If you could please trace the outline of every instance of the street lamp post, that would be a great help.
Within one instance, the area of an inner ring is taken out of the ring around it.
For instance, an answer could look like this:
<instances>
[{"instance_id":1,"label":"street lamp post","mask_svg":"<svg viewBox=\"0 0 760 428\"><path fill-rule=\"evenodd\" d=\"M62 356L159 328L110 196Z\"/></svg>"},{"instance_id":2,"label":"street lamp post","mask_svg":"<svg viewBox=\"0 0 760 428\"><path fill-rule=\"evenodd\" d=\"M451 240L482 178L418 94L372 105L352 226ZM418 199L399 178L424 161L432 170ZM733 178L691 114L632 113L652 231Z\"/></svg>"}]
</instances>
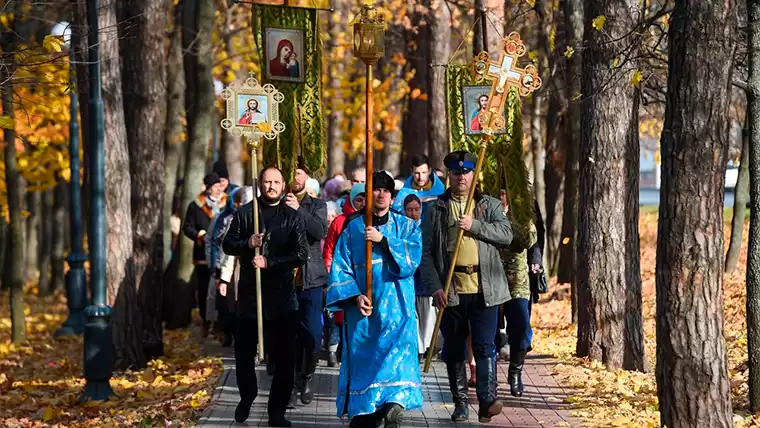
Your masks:
<instances>
[{"instance_id":1,"label":"street lamp post","mask_svg":"<svg viewBox=\"0 0 760 428\"><path fill-rule=\"evenodd\" d=\"M88 109L89 115L88 134L89 138L91 202L89 245L91 260L92 301L85 311L87 321L84 332L84 375L87 383L80 401L93 400L105 400L114 395L109 382L112 374L113 354L112 327L109 320L114 310L107 303L106 270L106 232L105 187L104 124L104 110L101 94L100 60L99 49L99 0L87 0L87 15L89 27L88 54L90 84Z\"/></svg>"},{"instance_id":2,"label":"street lamp post","mask_svg":"<svg viewBox=\"0 0 760 428\"><path fill-rule=\"evenodd\" d=\"M78 95L76 90L75 79L74 51L70 43L71 32L69 23L62 22L56 25L51 32L54 36L64 36L64 44L69 50L70 78L70 145L69 149L70 159L70 190L71 194L70 203L71 251L67 259L70 268L66 275L66 291L69 314L67 319L60 328L55 331L55 337L78 335L83 333L86 320L84 310L87 304L87 294L85 286L86 278L84 266L87 256L83 253L81 207L79 126L78 121Z\"/></svg>"}]
</instances>

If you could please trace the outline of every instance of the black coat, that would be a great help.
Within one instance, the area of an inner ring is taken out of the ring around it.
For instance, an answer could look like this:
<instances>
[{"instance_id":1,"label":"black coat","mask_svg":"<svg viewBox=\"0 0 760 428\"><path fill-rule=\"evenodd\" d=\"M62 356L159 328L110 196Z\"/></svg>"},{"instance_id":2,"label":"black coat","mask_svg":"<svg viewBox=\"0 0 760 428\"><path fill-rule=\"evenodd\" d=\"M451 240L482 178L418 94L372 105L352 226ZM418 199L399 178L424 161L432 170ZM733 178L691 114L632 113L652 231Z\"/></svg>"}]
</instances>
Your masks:
<instances>
[{"instance_id":1,"label":"black coat","mask_svg":"<svg viewBox=\"0 0 760 428\"><path fill-rule=\"evenodd\" d=\"M206 194L201 194L192 202L188 206L184 220L183 227L183 233L194 242L193 253L193 262L205 262L205 242L204 238L198 239L198 233L201 231L207 231L213 216L210 208L206 204ZM223 209L226 202L226 197L224 197L218 202Z\"/></svg>"},{"instance_id":2,"label":"black coat","mask_svg":"<svg viewBox=\"0 0 760 428\"><path fill-rule=\"evenodd\" d=\"M303 290L318 287L323 287L327 285L328 275L321 249L321 241L325 238L328 229L327 222L327 211L325 202L306 195L301 201L298 211L304 223L309 252L306 264L304 268L304 283Z\"/></svg>"},{"instance_id":3,"label":"black coat","mask_svg":"<svg viewBox=\"0 0 760 428\"><path fill-rule=\"evenodd\" d=\"M297 310L298 306L294 282L294 269L303 265L307 260L309 251L303 221L299 213L282 203L277 206L277 212L269 223L269 229L260 221L259 228L264 237L262 252L267 261L267 268L261 270L263 312L267 319L276 318L288 311ZM240 275L238 286L239 297L237 310L238 314L256 310L255 303L255 270L253 266L254 250L248 246L248 241L254 233L252 203L241 206L235 214L223 242L223 249L225 254L239 257Z\"/></svg>"}]
</instances>

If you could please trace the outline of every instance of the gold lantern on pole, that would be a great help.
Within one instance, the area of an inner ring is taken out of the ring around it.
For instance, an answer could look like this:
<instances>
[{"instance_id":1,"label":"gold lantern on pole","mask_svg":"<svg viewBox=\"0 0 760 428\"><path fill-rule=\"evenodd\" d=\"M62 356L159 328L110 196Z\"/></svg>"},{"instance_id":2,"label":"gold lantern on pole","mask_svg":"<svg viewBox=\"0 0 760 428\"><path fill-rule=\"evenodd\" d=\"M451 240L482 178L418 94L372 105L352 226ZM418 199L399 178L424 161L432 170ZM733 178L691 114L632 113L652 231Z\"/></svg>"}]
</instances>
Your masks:
<instances>
[{"instance_id":1,"label":"gold lantern on pole","mask_svg":"<svg viewBox=\"0 0 760 428\"><path fill-rule=\"evenodd\" d=\"M366 67L366 140L365 144L366 158L366 190L365 225L372 226L373 199L373 185L372 174L374 170L373 159L374 132L373 113L373 67L384 54L385 21L373 3L362 5L362 11L353 24L354 32L353 37L354 41L353 50L354 56L363 61ZM372 242L368 240L366 244L366 295L372 303Z\"/></svg>"}]
</instances>

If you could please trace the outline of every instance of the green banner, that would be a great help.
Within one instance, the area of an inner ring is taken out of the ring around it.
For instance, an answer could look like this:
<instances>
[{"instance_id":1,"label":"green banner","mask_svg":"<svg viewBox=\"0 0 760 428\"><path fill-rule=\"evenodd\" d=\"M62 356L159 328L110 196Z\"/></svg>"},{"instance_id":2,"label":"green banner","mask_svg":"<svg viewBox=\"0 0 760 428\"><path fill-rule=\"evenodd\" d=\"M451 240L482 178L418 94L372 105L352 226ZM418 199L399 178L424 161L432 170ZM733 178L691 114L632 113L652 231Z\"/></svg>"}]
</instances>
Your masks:
<instances>
[{"instance_id":1,"label":"green banner","mask_svg":"<svg viewBox=\"0 0 760 428\"><path fill-rule=\"evenodd\" d=\"M519 93L514 89L510 89L505 106L505 129L494 135L488 144L481 177L481 188L488 194L498 198L500 189L508 189L513 223L520 225L528 225L530 221L535 221L534 205L532 191L523 157L522 104ZM447 98L450 138L454 150L466 150L477 155L483 136L476 117L482 102L487 102L491 84L491 80L476 81L471 75L469 66L460 66L449 65L447 76Z\"/></svg>"},{"instance_id":2,"label":"green banner","mask_svg":"<svg viewBox=\"0 0 760 428\"><path fill-rule=\"evenodd\" d=\"M327 142L321 94L322 49L316 9L262 6L256 5L253 12L254 31L261 60L261 84L272 83L286 98L279 108L279 117L286 129L273 141L265 141L263 149L264 166L276 166L284 171L286 182L292 181L296 167L298 154L302 154L311 175L321 175L326 165L327 153Z\"/></svg>"}]
</instances>

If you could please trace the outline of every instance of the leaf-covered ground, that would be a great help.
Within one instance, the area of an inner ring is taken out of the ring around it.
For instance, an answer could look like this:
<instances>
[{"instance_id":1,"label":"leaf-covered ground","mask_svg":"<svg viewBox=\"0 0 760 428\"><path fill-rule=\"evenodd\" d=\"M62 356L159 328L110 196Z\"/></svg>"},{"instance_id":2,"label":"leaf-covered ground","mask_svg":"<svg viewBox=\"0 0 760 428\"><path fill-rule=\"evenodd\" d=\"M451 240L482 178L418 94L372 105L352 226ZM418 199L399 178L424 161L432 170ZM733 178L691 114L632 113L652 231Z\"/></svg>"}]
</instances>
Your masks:
<instances>
[{"instance_id":1,"label":"leaf-covered ground","mask_svg":"<svg viewBox=\"0 0 760 428\"><path fill-rule=\"evenodd\" d=\"M1 427L122 427L193 426L209 401L212 390L222 370L220 359L205 357L196 326L187 331L165 331L165 357L154 361L145 370L114 374L110 384L119 397L107 402L90 402L83 405L75 404L86 382L82 376L83 353L82 337L55 339L52 334L65 320L67 312L65 298L62 294L44 298L29 295L26 299L27 306L26 315L28 343L20 348L10 344L11 326L7 293L0 293L0 421Z\"/></svg>"},{"instance_id":2,"label":"leaf-covered ground","mask_svg":"<svg viewBox=\"0 0 760 428\"><path fill-rule=\"evenodd\" d=\"M555 367L555 373L573 391L569 399L574 415L582 418L589 427L659 427L659 418L656 383L654 374L656 341L655 334L655 270L657 227L657 214L642 213L640 223L644 326L645 332L645 346L648 373L610 371L598 363L574 357L576 342L576 329L571 323L570 297L567 287L555 286L544 297L539 305L534 306L533 320L534 336L534 354L554 354L562 362ZM724 275L725 321L725 330L732 387L735 427L760 427L760 419L749 416L747 396L746 306L745 274L747 225L745 225L744 239L738 268L735 273ZM729 227L727 223L726 232L726 246L728 242Z\"/></svg>"}]
</instances>

